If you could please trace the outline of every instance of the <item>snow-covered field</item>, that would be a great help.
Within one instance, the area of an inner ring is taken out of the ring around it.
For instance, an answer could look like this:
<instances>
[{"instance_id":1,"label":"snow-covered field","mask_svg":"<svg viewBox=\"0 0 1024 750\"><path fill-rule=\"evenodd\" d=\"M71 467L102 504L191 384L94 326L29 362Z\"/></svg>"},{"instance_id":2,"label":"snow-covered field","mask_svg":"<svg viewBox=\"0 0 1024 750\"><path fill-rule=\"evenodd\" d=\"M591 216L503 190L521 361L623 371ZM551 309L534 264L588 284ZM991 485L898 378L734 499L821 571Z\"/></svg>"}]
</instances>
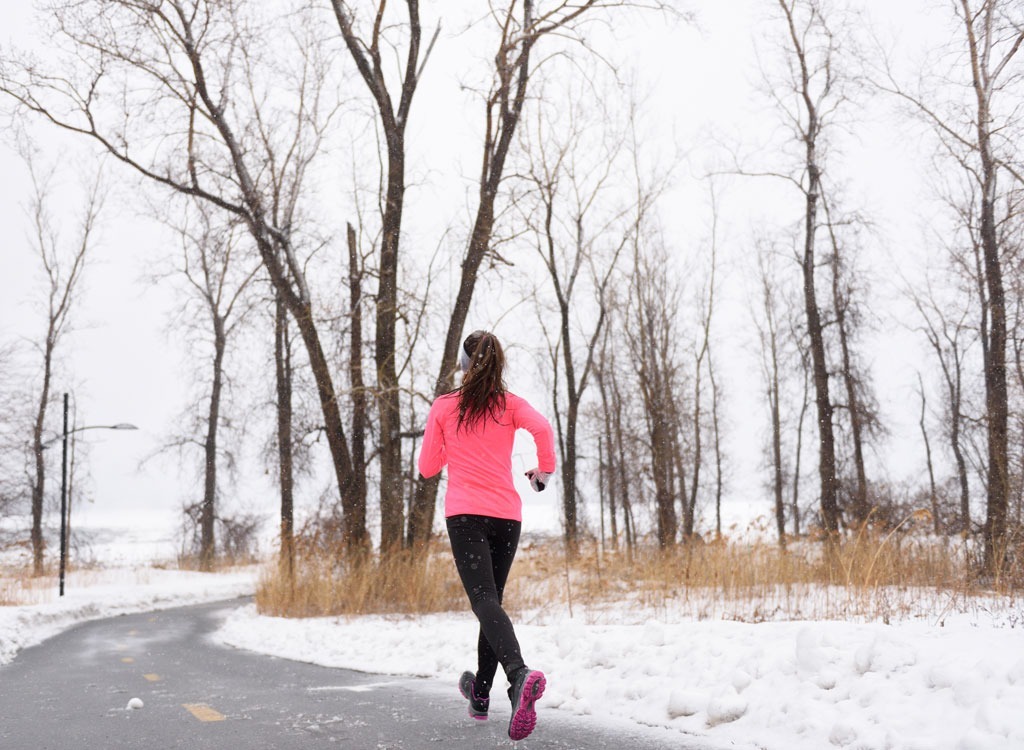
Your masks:
<instances>
[{"instance_id":1,"label":"snow-covered field","mask_svg":"<svg viewBox=\"0 0 1024 750\"><path fill-rule=\"evenodd\" d=\"M948 602L903 591L892 596L906 603L889 625L850 613L858 622L790 620L776 606L771 622L737 622L734 617L750 620L750 608L767 609L753 601L730 603L709 592L707 603L695 608L691 592L686 603L644 607L635 600L589 607L577 603L572 614L555 600L541 610L516 612L517 630L529 665L545 670L550 682L541 709L634 722L704 738L709 748L765 748L771 750L820 750L833 747L869 750L1019 750L1024 747L1024 607L1017 601L994 599ZM469 611L412 617L337 617L296 620L260 616L250 604L232 613L216 637L225 644L292 659L377 673L427 676L452 685L453 710L461 710L454 683L461 671L474 666L476 625ZM119 614L229 598L253 592L257 570L211 574L147 567L128 553L115 566L72 572L65 597L57 598L53 579L0 579L0 601L17 599L19 606L0 606L0 665L12 660L19 649L41 642L77 622ZM836 597L835 591L806 591L789 611L815 612L813 597Z\"/></svg>"},{"instance_id":2,"label":"snow-covered field","mask_svg":"<svg viewBox=\"0 0 1024 750\"><path fill-rule=\"evenodd\" d=\"M624 605L614 624L586 624L587 618L521 613L517 630L529 665L546 671L549 681L541 707L583 715L616 717L708 738L713 747L768 748L775 750L820 750L831 747L871 750L1019 750L1024 747L1024 614L1019 607L992 605L969 614L947 614L940 623L924 619L888 625L882 623L678 621L664 609L654 616ZM286 658L365 671L430 676L453 684L462 670L474 667L476 627L470 614L294 620L259 616L251 605L232 615L217 636L225 643ZM609 621L609 610L602 610L601 621Z\"/></svg>"}]
</instances>

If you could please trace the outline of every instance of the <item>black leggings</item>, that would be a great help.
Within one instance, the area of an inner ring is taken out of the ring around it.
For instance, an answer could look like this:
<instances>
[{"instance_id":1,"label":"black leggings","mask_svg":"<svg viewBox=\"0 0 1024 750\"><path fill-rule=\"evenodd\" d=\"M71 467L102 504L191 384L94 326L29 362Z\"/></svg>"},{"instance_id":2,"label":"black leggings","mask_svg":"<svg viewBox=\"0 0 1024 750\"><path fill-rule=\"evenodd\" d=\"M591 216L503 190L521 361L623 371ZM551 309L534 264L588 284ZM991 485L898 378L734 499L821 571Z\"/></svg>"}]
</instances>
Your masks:
<instances>
[{"instance_id":1,"label":"black leggings","mask_svg":"<svg viewBox=\"0 0 1024 750\"><path fill-rule=\"evenodd\" d=\"M524 666L519 645L511 621L501 606L503 591L517 548L521 527L519 521L467 514L448 517L446 522L455 563L473 610L480 624L478 643L478 669L475 680L475 689L478 696L485 697L489 694L499 661L510 680L515 672Z\"/></svg>"}]
</instances>

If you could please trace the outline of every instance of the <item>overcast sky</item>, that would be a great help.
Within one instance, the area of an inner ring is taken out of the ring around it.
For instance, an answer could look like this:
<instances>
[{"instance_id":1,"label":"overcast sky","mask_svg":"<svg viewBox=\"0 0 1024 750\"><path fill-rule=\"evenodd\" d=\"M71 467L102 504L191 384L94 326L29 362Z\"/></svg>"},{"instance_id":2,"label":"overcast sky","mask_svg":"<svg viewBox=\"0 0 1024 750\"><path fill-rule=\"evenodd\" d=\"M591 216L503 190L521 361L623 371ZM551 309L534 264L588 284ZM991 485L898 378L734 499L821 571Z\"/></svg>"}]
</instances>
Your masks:
<instances>
[{"instance_id":1,"label":"overcast sky","mask_svg":"<svg viewBox=\"0 0 1024 750\"><path fill-rule=\"evenodd\" d=\"M83 423L133 422L142 429L136 433L89 432L92 505L82 509L80 523L143 517L146 523L173 517L192 489L171 460L138 465L159 444L187 394L187 350L169 331L170 290L144 281L158 255L166 249L167 236L142 217L148 207L133 203L131 189L113 191L103 214L101 239L85 276L73 333L63 342L64 378L54 386L58 393L71 383ZM775 133L776 115L759 91L758 56L770 61L767 15L774 1L734 0L693 4L699 25L671 25L658 18L633 19L627 27L615 29L616 59L629 60L641 85L651 91L644 105L656 151L685 155L671 191L660 206L664 224L681 249L705 242L710 221L702 173L721 164L720 142L739 143L748 155ZM751 506L768 508L760 474L763 416L754 354L749 350L750 328L747 306L751 231L768 216L800 212L799 196L780 186L729 180L721 185L720 240L723 250L720 364L728 400L730 472L725 521L748 519ZM842 161L850 196L877 224L869 253L876 282L871 292L881 318L896 308L894 279L898 261L911 274L924 257L923 233L935 209L927 192L928 149L891 103L875 96L864 103ZM4 137L0 151L0 220L7 229L0 282L0 340L40 337L41 280L28 236L26 171ZM889 318L883 330L872 336L866 356L873 365L885 418L894 431L883 451L893 459L884 469L894 478L918 476L923 469L916 432L917 406L911 397L914 367L922 355L911 337ZM445 27L414 106L412 148L460 139L479 115L458 85L461 37ZM897 55L912 66L922 49L943 39L942 2L864 0L865 14L886 39L897 39ZM21 46L39 44L28 3L6 3L2 12L5 32ZM64 161L89 168L89 157L39 122L31 122L32 136L51 154L62 152ZM554 523L558 498L554 492L528 499L527 521ZM273 487L257 482L241 490L257 494L237 501L274 513ZM531 363L512 361L513 388L538 394ZM471 175L446 198L451 205L472 205ZM410 210L423 212L435 187L410 190ZM114 164L104 167L109 181L130 186L133 177ZM433 247L437 237L408 237L406 248ZM63 171L67 204L73 202L73 172Z\"/></svg>"}]
</instances>

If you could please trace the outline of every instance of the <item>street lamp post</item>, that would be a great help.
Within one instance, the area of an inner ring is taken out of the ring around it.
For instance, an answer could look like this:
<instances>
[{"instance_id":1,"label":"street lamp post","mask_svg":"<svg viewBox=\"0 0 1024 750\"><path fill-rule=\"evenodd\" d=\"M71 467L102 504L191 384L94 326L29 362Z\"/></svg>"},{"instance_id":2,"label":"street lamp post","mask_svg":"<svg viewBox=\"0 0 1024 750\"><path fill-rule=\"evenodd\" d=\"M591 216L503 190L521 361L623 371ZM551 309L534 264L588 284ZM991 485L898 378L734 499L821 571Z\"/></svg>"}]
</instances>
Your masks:
<instances>
[{"instance_id":1,"label":"street lamp post","mask_svg":"<svg viewBox=\"0 0 1024 750\"><path fill-rule=\"evenodd\" d=\"M133 430L139 429L133 424L123 423L112 425L103 425L79 427L69 431L68 426L69 400L69 394L64 392L63 396L62 467L61 503L60 559L59 568L59 596L63 596L65 591L65 579L68 543L67 534L68 520L67 483L67 456L68 436L74 433L92 429Z\"/></svg>"}]
</instances>

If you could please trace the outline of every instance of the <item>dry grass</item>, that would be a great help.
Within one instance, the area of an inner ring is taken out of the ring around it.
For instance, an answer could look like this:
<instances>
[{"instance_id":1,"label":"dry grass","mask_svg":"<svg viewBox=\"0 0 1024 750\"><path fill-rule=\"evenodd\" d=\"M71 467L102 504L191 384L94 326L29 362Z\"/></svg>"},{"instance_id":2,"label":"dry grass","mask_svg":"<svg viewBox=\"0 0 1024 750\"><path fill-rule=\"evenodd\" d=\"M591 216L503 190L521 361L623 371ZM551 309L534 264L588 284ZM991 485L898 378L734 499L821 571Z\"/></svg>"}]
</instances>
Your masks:
<instances>
[{"instance_id":1,"label":"dry grass","mask_svg":"<svg viewBox=\"0 0 1024 750\"><path fill-rule=\"evenodd\" d=\"M637 610L690 619L730 619L750 622L789 619L851 619L888 621L911 618L941 618L945 613L988 606L993 596L1012 606L1019 600L1020 588L1012 586L1013 576L1005 576L996 583L977 579L975 550L961 539L913 538L867 532L844 543L831 555L825 555L822 544L806 541L784 550L773 544L689 544L663 553L649 547L628 553L602 553L592 544L568 564L560 545L542 545L526 552L507 595L523 610L552 611L553 601L568 609L570 615L582 612L587 619L599 622L618 602L620 617L624 600Z\"/></svg>"},{"instance_id":2,"label":"dry grass","mask_svg":"<svg viewBox=\"0 0 1024 750\"><path fill-rule=\"evenodd\" d=\"M559 540L524 544L506 590L506 607L531 623L567 613L594 622L621 620L632 611L640 619L656 614L671 618L736 620L750 622L797 619L849 619L886 621L914 618L942 619L947 613L989 607L994 596L1013 607L1020 591L1002 581L998 585L977 580L974 548L958 538L939 539L865 533L844 542L833 555L824 555L822 544L805 541L784 550L773 544L714 543L682 545L666 553L647 546L631 553L600 551L595 544L586 545L569 561ZM272 566L263 574L256 600L261 613L296 617L349 614L465 611L468 606L445 543L437 542L427 555L416 558L405 552L385 561L374 559L359 565L340 564L334 556L299 555L294 583Z\"/></svg>"},{"instance_id":3,"label":"dry grass","mask_svg":"<svg viewBox=\"0 0 1024 750\"><path fill-rule=\"evenodd\" d=\"M237 569L259 564L261 560L254 555L248 554L236 556L228 555L217 555L214 559L212 565L209 570L203 570L199 556L192 554L180 554L173 560L153 561L152 567L160 569L216 573L229 572Z\"/></svg>"},{"instance_id":4,"label":"dry grass","mask_svg":"<svg viewBox=\"0 0 1024 750\"><path fill-rule=\"evenodd\" d=\"M449 554L438 545L418 557L404 551L384 558L371 557L366 560L351 562L336 554L313 554L302 552L297 553L294 578L290 579L276 564L269 565L260 580L256 596L256 604L261 613L274 616L297 617L382 613L393 614L449 611L465 605L466 598L456 576Z\"/></svg>"},{"instance_id":5,"label":"dry grass","mask_svg":"<svg viewBox=\"0 0 1024 750\"><path fill-rule=\"evenodd\" d=\"M0 606L18 606L42 604L57 600L59 591L59 574L55 562L45 566L43 575L34 576L31 565L18 566L12 565L0 566ZM66 571L66 586L67 590L89 587L105 582L106 571L97 565L86 564L70 566ZM134 571L132 580L137 583L144 582L147 574L145 570Z\"/></svg>"}]
</instances>

